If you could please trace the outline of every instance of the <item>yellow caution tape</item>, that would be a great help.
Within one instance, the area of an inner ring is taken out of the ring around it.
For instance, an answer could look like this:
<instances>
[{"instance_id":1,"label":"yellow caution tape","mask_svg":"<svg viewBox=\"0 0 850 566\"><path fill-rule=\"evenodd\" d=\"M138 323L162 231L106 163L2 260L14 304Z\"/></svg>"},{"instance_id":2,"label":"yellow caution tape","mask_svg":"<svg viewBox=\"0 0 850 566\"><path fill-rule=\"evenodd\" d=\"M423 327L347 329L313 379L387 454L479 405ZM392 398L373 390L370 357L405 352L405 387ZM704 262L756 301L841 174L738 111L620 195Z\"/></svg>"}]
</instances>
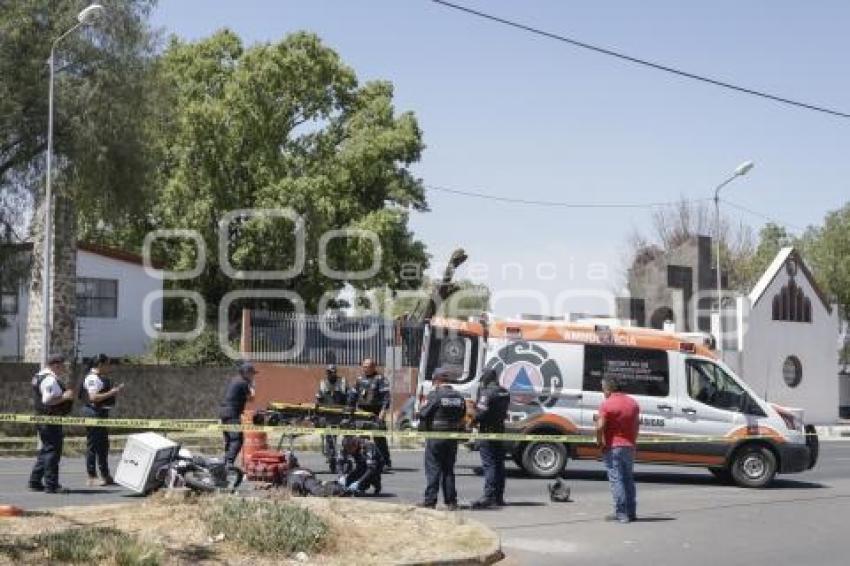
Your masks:
<instances>
[{"instance_id":1,"label":"yellow caution tape","mask_svg":"<svg viewBox=\"0 0 850 566\"><path fill-rule=\"evenodd\" d=\"M549 442L579 444L596 444L595 434L554 434L498 433L464 432L430 432L410 430L398 431L394 430L352 429L337 427L308 427L284 425L225 424L210 420L136 419L75 417L0 413L0 423L64 425L124 429L187 431L265 432L296 436L313 434L382 437L392 437L398 439L446 439L464 441L491 440L513 442ZM731 443L740 439L720 436L669 436L656 435L639 437L638 444L694 443L717 442ZM775 438L770 436L748 435L746 439Z\"/></svg>"}]
</instances>

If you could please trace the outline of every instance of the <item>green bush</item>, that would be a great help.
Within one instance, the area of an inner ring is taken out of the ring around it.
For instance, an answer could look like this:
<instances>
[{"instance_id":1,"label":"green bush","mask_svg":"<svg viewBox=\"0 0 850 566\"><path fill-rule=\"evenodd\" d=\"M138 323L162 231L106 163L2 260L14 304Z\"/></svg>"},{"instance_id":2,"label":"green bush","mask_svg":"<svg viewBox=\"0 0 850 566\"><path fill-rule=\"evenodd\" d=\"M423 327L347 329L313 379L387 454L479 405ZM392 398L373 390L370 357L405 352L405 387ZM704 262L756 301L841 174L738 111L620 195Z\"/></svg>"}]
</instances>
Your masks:
<instances>
[{"instance_id":1,"label":"green bush","mask_svg":"<svg viewBox=\"0 0 850 566\"><path fill-rule=\"evenodd\" d=\"M37 535L31 539L33 546L42 551L49 562L96 564L106 562L113 563L119 566L158 566L161 562L161 552L154 546L142 542L128 534L113 528L105 527L85 527Z\"/></svg>"},{"instance_id":2,"label":"green bush","mask_svg":"<svg viewBox=\"0 0 850 566\"><path fill-rule=\"evenodd\" d=\"M145 356L145 361L167 362L179 366L197 366L214 365L229 366L233 364L233 360L229 359L221 349L217 333L212 330L206 330L193 340L173 340L157 339L152 343L150 353Z\"/></svg>"},{"instance_id":3,"label":"green bush","mask_svg":"<svg viewBox=\"0 0 850 566\"><path fill-rule=\"evenodd\" d=\"M228 540L247 550L265 554L291 554L301 551L310 553L324 547L329 531L327 524L320 518L308 510L291 504L262 500L248 500L236 497L217 501L203 516L209 535L214 536L223 533Z\"/></svg>"}]
</instances>

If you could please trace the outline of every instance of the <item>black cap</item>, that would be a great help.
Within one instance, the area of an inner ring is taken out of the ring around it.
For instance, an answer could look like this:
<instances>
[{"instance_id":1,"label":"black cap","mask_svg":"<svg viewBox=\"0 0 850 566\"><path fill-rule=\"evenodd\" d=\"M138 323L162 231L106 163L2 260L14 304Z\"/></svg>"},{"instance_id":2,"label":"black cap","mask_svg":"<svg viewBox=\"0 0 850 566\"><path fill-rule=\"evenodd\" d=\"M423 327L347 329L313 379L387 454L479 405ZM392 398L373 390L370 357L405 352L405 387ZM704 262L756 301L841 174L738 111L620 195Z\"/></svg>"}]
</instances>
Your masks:
<instances>
[{"instance_id":1,"label":"black cap","mask_svg":"<svg viewBox=\"0 0 850 566\"><path fill-rule=\"evenodd\" d=\"M433 371L431 379L434 381L438 380L447 383L455 383L455 372L451 369L443 366L437 368Z\"/></svg>"},{"instance_id":2,"label":"black cap","mask_svg":"<svg viewBox=\"0 0 850 566\"><path fill-rule=\"evenodd\" d=\"M66 362L66 358L64 354L58 353L53 353L48 358L48 365L60 364L64 364Z\"/></svg>"},{"instance_id":3,"label":"black cap","mask_svg":"<svg viewBox=\"0 0 850 566\"><path fill-rule=\"evenodd\" d=\"M248 361L241 361L236 364L237 369L241 374L250 373L256 373L256 369L252 363Z\"/></svg>"}]
</instances>

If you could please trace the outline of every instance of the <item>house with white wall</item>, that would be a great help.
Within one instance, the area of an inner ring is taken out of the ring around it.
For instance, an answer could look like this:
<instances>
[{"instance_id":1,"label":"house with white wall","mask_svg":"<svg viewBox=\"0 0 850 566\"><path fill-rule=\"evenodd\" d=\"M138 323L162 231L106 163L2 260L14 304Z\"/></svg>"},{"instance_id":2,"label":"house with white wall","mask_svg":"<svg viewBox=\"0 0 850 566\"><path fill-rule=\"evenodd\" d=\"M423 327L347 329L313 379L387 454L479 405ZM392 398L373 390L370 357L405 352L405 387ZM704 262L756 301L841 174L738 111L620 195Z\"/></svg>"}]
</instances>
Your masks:
<instances>
[{"instance_id":1,"label":"house with white wall","mask_svg":"<svg viewBox=\"0 0 850 566\"><path fill-rule=\"evenodd\" d=\"M80 356L87 357L102 353L115 357L139 355L148 351L151 341L143 326L145 299L149 294L163 291L162 280L146 273L141 256L121 250L80 242L77 247L77 276L76 285L78 349ZM23 280L17 286L0 288L0 314L6 322L5 328L0 328L0 360L21 360L25 350L29 280ZM150 303L149 319L152 327L162 322L162 300ZM32 254L32 244L18 245L21 254Z\"/></svg>"}]
</instances>

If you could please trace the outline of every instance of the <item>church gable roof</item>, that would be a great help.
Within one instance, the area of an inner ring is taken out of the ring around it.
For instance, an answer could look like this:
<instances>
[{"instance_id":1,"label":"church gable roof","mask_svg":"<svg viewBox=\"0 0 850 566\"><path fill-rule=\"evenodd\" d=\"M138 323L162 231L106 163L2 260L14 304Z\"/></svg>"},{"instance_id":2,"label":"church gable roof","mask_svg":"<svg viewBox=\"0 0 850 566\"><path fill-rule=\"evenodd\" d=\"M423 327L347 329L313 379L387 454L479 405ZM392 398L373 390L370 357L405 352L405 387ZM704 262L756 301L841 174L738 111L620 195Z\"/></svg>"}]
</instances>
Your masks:
<instances>
[{"instance_id":1,"label":"church gable roof","mask_svg":"<svg viewBox=\"0 0 850 566\"><path fill-rule=\"evenodd\" d=\"M754 307L763 296L781 270L785 267L789 260L793 259L801 272L815 292L826 311L831 313L832 309L824 294L817 283L806 263L798 252L794 247L790 246L782 249L777 255L750 292L749 296L750 304Z\"/></svg>"}]
</instances>

